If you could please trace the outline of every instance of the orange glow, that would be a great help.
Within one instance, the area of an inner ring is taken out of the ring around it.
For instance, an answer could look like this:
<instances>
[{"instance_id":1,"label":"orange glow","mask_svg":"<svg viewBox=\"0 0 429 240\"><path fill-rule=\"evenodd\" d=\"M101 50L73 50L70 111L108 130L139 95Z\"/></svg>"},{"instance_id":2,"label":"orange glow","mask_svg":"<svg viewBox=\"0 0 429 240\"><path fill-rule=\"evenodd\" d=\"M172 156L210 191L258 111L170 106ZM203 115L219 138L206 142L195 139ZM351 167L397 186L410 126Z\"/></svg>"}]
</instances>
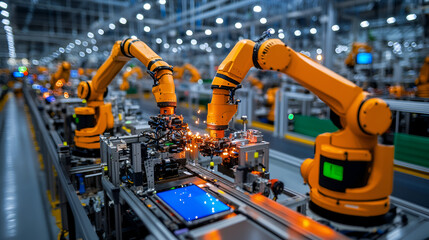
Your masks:
<instances>
[{"instance_id":1,"label":"orange glow","mask_svg":"<svg viewBox=\"0 0 429 240\"><path fill-rule=\"evenodd\" d=\"M310 221L308 219L304 219L302 223L303 226L307 228L310 224Z\"/></svg>"},{"instance_id":2,"label":"orange glow","mask_svg":"<svg viewBox=\"0 0 429 240\"><path fill-rule=\"evenodd\" d=\"M57 86L55 87L62 87L63 85L63 84L62 80L58 80L55 85Z\"/></svg>"},{"instance_id":3,"label":"orange glow","mask_svg":"<svg viewBox=\"0 0 429 240\"><path fill-rule=\"evenodd\" d=\"M69 93L68 92L64 92L64 98L67 98L65 99L69 98Z\"/></svg>"},{"instance_id":4,"label":"orange glow","mask_svg":"<svg viewBox=\"0 0 429 240\"><path fill-rule=\"evenodd\" d=\"M45 99L49 97L51 95L47 92L43 93L43 98L45 98Z\"/></svg>"}]
</instances>

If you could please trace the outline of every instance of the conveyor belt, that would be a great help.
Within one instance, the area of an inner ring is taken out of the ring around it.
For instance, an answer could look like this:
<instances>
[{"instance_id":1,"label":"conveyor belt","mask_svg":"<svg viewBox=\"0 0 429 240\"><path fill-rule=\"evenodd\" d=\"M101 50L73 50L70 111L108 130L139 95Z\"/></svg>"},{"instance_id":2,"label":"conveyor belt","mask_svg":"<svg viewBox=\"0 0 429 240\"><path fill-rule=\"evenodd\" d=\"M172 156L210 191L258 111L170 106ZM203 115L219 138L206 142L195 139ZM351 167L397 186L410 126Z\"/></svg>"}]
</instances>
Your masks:
<instances>
[{"instance_id":1,"label":"conveyor belt","mask_svg":"<svg viewBox=\"0 0 429 240\"><path fill-rule=\"evenodd\" d=\"M25 112L23 99L18 99L10 92L8 100L0 114L0 175L2 186L0 189L0 239L55 239L58 231L50 214L49 208L49 204L42 188L41 178L38 171L38 160L30 133Z\"/></svg>"},{"instance_id":2,"label":"conveyor belt","mask_svg":"<svg viewBox=\"0 0 429 240\"><path fill-rule=\"evenodd\" d=\"M429 180L395 171L394 179L394 190L392 195L410 202L429 208ZM278 178L284 182L286 187L294 190L303 194L308 192L308 186L304 186L298 165L291 165L290 162L286 162L281 159L271 156L270 160L271 178ZM270 148L281 153L287 153L286 157L291 156L296 160L295 158L302 159L314 157L314 149L312 146L281 138L274 137L271 132L267 131L261 130L264 136L264 140L270 142ZM152 99L148 100L142 100L140 104L143 113L148 116L158 114L158 109ZM185 115L185 121L189 122L187 114L189 110L178 108L176 113ZM201 114L203 118L205 118L203 114ZM190 124L192 127L193 123Z\"/></svg>"}]
</instances>

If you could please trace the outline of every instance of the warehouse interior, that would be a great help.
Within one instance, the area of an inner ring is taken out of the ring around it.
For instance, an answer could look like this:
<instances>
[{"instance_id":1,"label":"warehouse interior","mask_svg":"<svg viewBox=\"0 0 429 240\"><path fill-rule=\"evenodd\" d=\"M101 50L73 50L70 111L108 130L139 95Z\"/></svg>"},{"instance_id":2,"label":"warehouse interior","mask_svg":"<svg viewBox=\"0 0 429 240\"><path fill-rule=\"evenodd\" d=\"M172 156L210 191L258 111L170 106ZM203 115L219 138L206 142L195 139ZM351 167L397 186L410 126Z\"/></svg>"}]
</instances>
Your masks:
<instances>
[{"instance_id":1,"label":"warehouse interior","mask_svg":"<svg viewBox=\"0 0 429 240\"><path fill-rule=\"evenodd\" d=\"M0 190L0 239L348 239L429 239L429 0L210 0L0 0L0 177L4 185Z\"/></svg>"}]
</instances>

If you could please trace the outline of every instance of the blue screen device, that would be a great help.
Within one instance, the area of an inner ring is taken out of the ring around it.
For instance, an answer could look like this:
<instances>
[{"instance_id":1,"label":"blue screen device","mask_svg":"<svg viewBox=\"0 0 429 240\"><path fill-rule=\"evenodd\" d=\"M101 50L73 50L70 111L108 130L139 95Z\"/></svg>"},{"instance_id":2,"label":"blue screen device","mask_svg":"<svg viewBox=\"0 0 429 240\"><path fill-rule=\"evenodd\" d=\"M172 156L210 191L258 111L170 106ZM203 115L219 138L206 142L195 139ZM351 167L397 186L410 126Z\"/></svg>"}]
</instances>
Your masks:
<instances>
[{"instance_id":1,"label":"blue screen device","mask_svg":"<svg viewBox=\"0 0 429 240\"><path fill-rule=\"evenodd\" d=\"M78 78L79 76L78 71L76 70L71 70L70 73L70 77L73 78Z\"/></svg>"},{"instance_id":2,"label":"blue screen device","mask_svg":"<svg viewBox=\"0 0 429 240\"><path fill-rule=\"evenodd\" d=\"M371 64L372 62L372 54L370 53L358 53L356 57L356 63L359 64Z\"/></svg>"},{"instance_id":3,"label":"blue screen device","mask_svg":"<svg viewBox=\"0 0 429 240\"><path fill-rule=\"evenodd\" d=\"M231 208L208 193L194 184L189 186L172 189L165 191L156 193L157 196L176 212L184 219L189 222L193 221L216 214L220 213L225 212L231 209Z\"/></svg>"}]
</instances>

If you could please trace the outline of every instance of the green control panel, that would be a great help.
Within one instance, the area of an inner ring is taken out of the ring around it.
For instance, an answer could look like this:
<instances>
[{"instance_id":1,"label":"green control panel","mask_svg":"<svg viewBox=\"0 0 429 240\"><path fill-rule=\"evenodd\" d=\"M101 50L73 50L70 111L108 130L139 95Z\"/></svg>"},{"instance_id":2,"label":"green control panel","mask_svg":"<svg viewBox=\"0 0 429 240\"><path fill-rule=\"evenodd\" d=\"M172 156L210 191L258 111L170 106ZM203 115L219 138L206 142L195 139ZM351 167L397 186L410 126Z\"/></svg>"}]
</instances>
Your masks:
<instances>
[{"instance_id":1,"label":"green control panel","mask_svg":"<svg viewBox=\"0 0 429 240\"><path fill-rule=\"evenodd\" d=\"M324 176L335 180L342 181L343 179L343 167L338 165L327 162L324 162L323 167L323 174Z\"/></svg>"}]
</instances>

